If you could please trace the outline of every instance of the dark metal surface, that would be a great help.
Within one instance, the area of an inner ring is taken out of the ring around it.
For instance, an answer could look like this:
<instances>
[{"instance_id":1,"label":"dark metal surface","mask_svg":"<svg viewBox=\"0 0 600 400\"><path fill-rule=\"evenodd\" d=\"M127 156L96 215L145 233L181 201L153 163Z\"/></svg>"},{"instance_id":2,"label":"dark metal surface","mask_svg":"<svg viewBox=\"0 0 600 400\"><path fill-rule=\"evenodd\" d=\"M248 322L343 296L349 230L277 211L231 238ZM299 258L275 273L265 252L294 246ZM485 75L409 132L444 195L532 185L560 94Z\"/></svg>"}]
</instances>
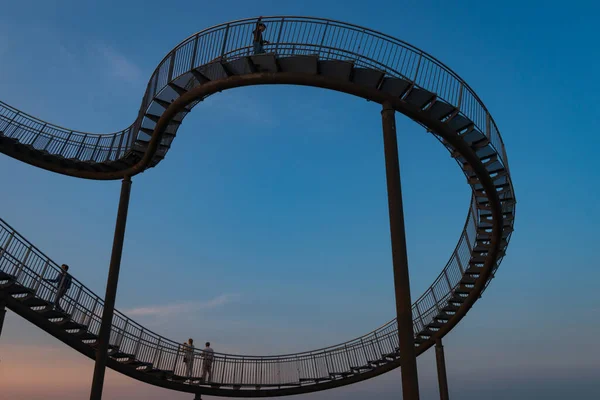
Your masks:
<instances>
[{"instance_id":1,"label":"dark metal surface","mask_svg":"<svg viewBox=\"0 0 600 400\"><path fill-rule=\"evenodd\" d=\"M341 22L297 17L263 18L277 39L264 47L268 55L249 56L250 46L244 44L244 29L255 23L255 19L237 21L207 29L184 41L165 57L151 78L138 117L127 134L113 135L110 147L102 148L103 137L65 130L57 135L53 129L62 129L35 119L1 103L0 109L0 151L28 163L57 172L92 179L116 179L137 174L154 165L164 157L185 115L202 99L217 92L237 87L264 84L290 84L314 86L348 93L389 106L423 125L446 146L465 174L473 194L466 223L454 252L440 275L411 308L411 322L417 354L424 352L456 325L480 296L503 257L514 223L515 201L503 144L493 120L477 96L454 72L422 51L386 35ZM400 366L398 332L395 320L366 335L335 346L303 353L275 356L250 356L215 354L214 385L186 384L176 378L184 374L179 344L149 331L115 310L109 343L139 362L152 364L152 373L133 368L108 356L108 366L142 381L181 391L236 397L265 397L312 392L365 380ZM41 280L56 268L53 262L2 221L0 225L0 272L15 275L18 285L0 285L0 294L13 290L31 290L36 299L49 299L54 291ZM71 321L86 326L87 334L98 335L105 302L75 280L73 287L65 297ZM89 346L73 340L69 334L46 322L40 315L9 296L9 307L89 357L95 357ZM324 61L351 62L350 67L334 70ZM98 154L107 154L108 165L99 162ZM202 354L198 352L196 366L201 366Z\"/></svg>"},{"instance_id":2,"label":"dark metal surface","mask_svg":"<svg viewBox=\"0 0 600 400\"><path fill-rule=\"evenodd\" d=\"M96 358L91 391L90 400L101 400L106 366L108 356L109 342L113 324L114 305L116 298L120 266L124 241L131 187L131 178L127 177L123 179L120 195L116 224L108 277L100 330L98 336L98 344L96 352Z\"/></svg>"},{"instance_id":3,"label":"dark metal surface","mask_svg":"<svg viewBox=\"0 0 600 400\"><path fill-rule=\"evenodd\" d=\"M401 370L403 399L410 400L419 400L419 394L417 364L414 343L414 335L412 323L412 309L407 251L406 243L404 217L400 170L398 154L395 118L395 111L389 102L385 102L381 111L384 143L384 147L388 201L395 293L398 329Z\"/></svg>"},{"instance_id":4,"label":"dark metal surface","mask_svg":"<svg viewBox=\"0 0 600 400\"><path fill-rule=\"evenodd\" d=\"M436 340L435 350L438 380L440 396L440 400L449 400L449 394L447 378L445 362L444 350L441 338Z\"/></svg>"},{"instance_id":5,"label":"dark metal surface","mask_svg":"<svg viewBox=\"0 0 600 400\"><path fill-rule=\"evenodd\" d=\"M1 338L4 323L6 312L6 302L2 299L0 299L0 336Z\"/></svg>"}]
</instances>

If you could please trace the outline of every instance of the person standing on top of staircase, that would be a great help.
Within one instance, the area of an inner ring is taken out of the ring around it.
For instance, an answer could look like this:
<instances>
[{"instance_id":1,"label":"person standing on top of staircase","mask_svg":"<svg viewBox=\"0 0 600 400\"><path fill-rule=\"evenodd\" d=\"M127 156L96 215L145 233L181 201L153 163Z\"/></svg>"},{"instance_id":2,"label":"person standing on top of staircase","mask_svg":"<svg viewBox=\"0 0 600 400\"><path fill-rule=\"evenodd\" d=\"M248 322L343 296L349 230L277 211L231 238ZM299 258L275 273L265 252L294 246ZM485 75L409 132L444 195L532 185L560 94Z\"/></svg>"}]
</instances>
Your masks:
<instances>
[{"instance_id":1,"label":"person standing on top of staircase","mask_svg":"<svg viewBox=\"0 0 600 400\"><path fill-rule=\"evenodd\" d=\"M201 381L211 382L212 376L212 365L214 357L214 350L210 346L210 342L206 342L206 346L202 353L204 358L202 368L202 374Z\"/></svg>"},{"instance_id":2,"label":"person standing on top of staircase","mask_svg":"<svg viewBox=\"0 0 600 400\"><path fill-rule=\"evenodd\" d=\"M260 54L265 54L263 45L270 43L263 39L263 33L266 29L266 25L262 21L262 16L258 19L255 30L253 32L253 41L254 53L255 55Z\"/></svg>"},{"instance_id":3,"label":"person standing on top of staircase","mask_svg":"<svg viewBox=\"0 0 600 400\"><path fill-rule=\"evenodd\" d=\"M183 348L184 356L183 361L186 368L186 377L191 379L193 371L194 355L194 350L193 339L189 338L188 342L183 344Z\"/></svg>"},{"instance_id":4,"label":"person standing on top of staircase","mask_svg":"<svg viewBox=\"0 0 600 400\"><path fill-rule=\"evenodd\" d=\"M57 277L53 279L44 279L48 282L58 283L57 287L57 291L54 302L54 307L58 310L64 312L64 311L60 306L60 300L67 292L71 286L72 282L72 277L68 272L69 266L65 264L61 264L61 273L57 275Z\"/></svg>"}]
</instances>

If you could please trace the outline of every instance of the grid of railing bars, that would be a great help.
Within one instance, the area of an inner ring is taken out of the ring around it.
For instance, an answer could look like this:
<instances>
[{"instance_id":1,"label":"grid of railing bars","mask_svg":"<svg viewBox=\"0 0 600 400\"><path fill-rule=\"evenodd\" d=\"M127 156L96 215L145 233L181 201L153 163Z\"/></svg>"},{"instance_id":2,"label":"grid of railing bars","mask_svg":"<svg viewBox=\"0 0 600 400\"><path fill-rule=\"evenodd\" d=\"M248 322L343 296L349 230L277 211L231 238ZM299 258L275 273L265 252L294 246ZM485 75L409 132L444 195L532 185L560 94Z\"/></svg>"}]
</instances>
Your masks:
<instances>
[{"instance_id":1,"label":"grid of railing bars","mask_svg":"<svg viewBox=\"0 0 600 400\"><path fill-rule=\"evenodd\" d=\"M122 157L128 148L132 127L115 133L99 135L69 130L50 124L22 112L0 101L0 133L7 137L17 139L20 143L29 145L38 150L42 150L55 155L60 155L65 158L73 158L83 161L94 161L99 162L116 160Z\"/></svg>"},{"instance_id":2,"label":"grid of railing bars","mask_svg":"<svg viewBox=\"0 0 600 400\"><path fill-rule=\"evenodd\" d=\"M344 59L350 56L357 64L380 69L392 76L398 76L411 81L417 86L436 93L438 97L457 107L461 113L474 122L475 126L488 137L508 170L505 149L495 123L475 93L453 72L437 60L408 44L383 34L354 25L328 20L300 17L270 17L262 19L271 29L264 35L276 35L275 43L265 45L267 50L281 55L306 54L316 54L325 59ZM0 116L5 124L5 135L17 138L22 142L64 157L100 162L118 159L132 144L134 137L130 135L137 124L115 134L97 135L71 131L44 122L22 113L0 102ZM252 32L256 23L255 18L228 23L207 29L185 40L164 58L150 79L143 101L142 110L149 106L153 97L177 77L195 68L240 49L250 54Z\"/></svg>"},{"instance_id":3,"label":"grid of railing bars","mask_svg":"<svg viewBox=\"0 0 600 400\"><path fill-rule=\"evenodd\" d=\"M212 380L225 385L247 385L278 386L288 384L299 384L304 381L331 378L331 374L349 371L353 368L367 365L369 361L381 359L384 354L396 353L397 343L396 324L394 320L371 333L341 345L315 351L285 356L259 357L215 354L212 371ZM0 232L0 268L10 274L17 276L18 283L35 290L37 296L48 301L54 301L55 285L43 281L44 277L55 277L59 272L58 267L42 253L2 221ZM181 346L149 331L116 311L113 321L110 343L124 353L134 355L136 359L153 364L154 368L185 376ZM476 208L472 206L465 228L453 257L430 289L417 300L413 308L415 334L421 331L439 311L462 276L461 262L467 265L471 254L465 250L474 242L473 230L477 219ZM86 326L89 332L97 334L100 326L103 304L102 300L74 279L73 285L60 304L72 316L72 320ZM203 354L199 352L195 356L194 374L199 377Z\"/></svg>"},{"instance_id":4,"label":"grid of railing bars","mask_svg":"<svg viewBox=\"0 0 600 400\"><path fill-rule=\"evenodd\" d=\"M484 133L498 152L503 164L507 165L505 149L497 128L491 116L479 98L465 82L442 63L420 50L406 43L386 35L359 26L329 20L301 17L269 17L262 20L268 27L265 36L273 42L265 45L265 51L282 56L301 54L315 54L324 59L351 59L358 65L380 69L392 76L397 76L412 82L417 86L434 93L441 99L457 107L459 111L474 123L477 129ZM216 26L200 32L182 42L165 57L156 69L149 82L144 98L143 109L149 106L153 98L173 80L191 70L226 56L230 59L252 54L252 31L256 25L256 19L246 19Z\"/></svg>"}]
</instances>

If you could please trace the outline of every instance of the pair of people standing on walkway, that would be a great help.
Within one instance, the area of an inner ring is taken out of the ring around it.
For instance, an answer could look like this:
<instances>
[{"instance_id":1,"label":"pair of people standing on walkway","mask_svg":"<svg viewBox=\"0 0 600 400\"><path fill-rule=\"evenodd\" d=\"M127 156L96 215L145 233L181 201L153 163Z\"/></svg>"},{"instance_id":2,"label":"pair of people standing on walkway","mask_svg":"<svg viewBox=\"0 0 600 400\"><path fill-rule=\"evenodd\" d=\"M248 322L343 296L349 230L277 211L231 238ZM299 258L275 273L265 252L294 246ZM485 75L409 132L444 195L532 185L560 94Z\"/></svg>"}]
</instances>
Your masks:
<instances>
[{"instance_id":1,"label":"pair of people standing on walkway","mask_svg":"<svg viewBox=\"0 0 600 400\"><path fill-rule=\"evenodd\" d=\"M210 346L210 342L206 342L205 347L202 352L203 361L202 366L202 371L200 379L201 382L205 381L209 383L212 379L212 367L214 356L214 350ZM194 351L193 339L191 337L188 341L183 343L182 348L184 357L183 360L185 367L185 372L188 379L192 378L195 354Z\"/></svg>"}]
</instances>

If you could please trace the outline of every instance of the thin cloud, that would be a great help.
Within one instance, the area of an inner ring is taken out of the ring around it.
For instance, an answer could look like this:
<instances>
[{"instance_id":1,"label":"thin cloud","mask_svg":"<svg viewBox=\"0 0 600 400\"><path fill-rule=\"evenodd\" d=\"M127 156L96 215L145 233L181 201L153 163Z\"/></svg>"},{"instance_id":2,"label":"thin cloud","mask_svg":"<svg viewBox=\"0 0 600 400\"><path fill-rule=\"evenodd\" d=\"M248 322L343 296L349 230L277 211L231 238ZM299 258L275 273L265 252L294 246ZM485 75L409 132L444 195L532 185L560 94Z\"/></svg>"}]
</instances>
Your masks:
<instances>
[{"instance_id":1,"label":"thin cloud","mask_svg":"<svg viewBox=\"0 0 600 400\"><path fill-rule=\"evenodd\" d=\"M211 310L223 306L232 302L240 296L236 294L223 294L210 300L202 302L188 302L178 303L156 306L139 307L124 311L124 314L128 316L145 316L164 317L179 313L187 313L202 310Z\"/></svg>"},{"instance_id":2,"label":"thin cloud","mask_svg":"<svg viewBox=\"0 0 600 400\"><path fill-rule=\"evenodd\" d=\"M119 78L134 83L139 82L142 78L142 70L132 61L127 58L127 57L108 45L102 44L98 44L98 52L108 64L108 66L110 73Z\"/></svg>"}]
</instances>

